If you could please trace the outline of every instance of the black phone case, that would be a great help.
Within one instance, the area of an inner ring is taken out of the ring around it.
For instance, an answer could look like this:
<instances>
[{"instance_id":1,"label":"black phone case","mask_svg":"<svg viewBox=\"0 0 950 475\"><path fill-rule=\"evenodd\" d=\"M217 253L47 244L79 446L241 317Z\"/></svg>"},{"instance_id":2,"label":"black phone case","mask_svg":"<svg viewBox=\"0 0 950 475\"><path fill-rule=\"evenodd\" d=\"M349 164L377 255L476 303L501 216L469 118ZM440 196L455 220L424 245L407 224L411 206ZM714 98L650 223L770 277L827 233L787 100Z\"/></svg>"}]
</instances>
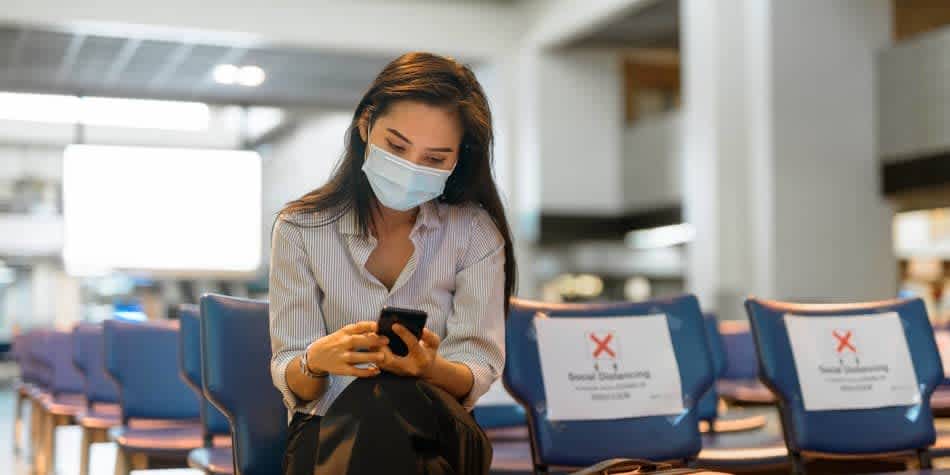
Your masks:
<instances>
[{"instance_id":1,"label":"black phone case","mask_svg":"<svg viewBox=\"0 0 950 475\"><path fill-rule=\"evenodd\" d=\"M394 354L398 356L406 356L408 353L408 348L401 338L391 328L392 324L399 323L405 327L418 338L420 338L427 319L427 314L421 311L388 307L381 311L378 323L379 327L379 334L389 338L389 347Z\"/></svg>"}]
</instances>

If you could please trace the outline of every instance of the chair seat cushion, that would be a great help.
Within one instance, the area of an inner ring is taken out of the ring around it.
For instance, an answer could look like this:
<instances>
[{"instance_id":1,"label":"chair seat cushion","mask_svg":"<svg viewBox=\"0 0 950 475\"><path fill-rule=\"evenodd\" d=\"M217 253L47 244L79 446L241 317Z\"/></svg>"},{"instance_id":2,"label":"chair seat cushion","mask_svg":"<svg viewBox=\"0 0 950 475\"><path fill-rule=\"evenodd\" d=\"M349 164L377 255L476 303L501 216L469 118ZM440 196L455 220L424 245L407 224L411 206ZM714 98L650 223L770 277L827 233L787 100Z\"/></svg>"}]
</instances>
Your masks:
<instances>
[{"instance_id":1,"label":"chair seat cushion","mask_svg":"<svg viewBox=\"0 0 950 475\"><path fill-rule=\"evenodd\" d=\"M738 403L757 404L771 404L775 402L775 398L771 391L765 386L756 380L720 380L717 384L717 389L721 397Z\"/></svg>"},{"instance_id":2,"label":"chair seat cushion","mask_svg":"<svg viewBox=\"0 0 950 475\"><path fill-rule=\"evenodd\" d=\"M41 404L46 411L54 415L61 416L68 416L72 417L85 410L85 399L83 395L79 394L62 394L57 396L48 395L41 400Z\"/></svg>"},{"instance_id":3,"label":"chair seat cushion","mask_svg":"<svg viewBox=\"0 0 950 475\"><path fill-rule=\"evenodd\" d=\"M755 467L761 470L788 466L789 461L787 448L782 440L772 440L756 446L719 448L713 444L705 444L703 449L697 457L697 465L705 467L720 469L736 470L745 467Z\"/></svg>"},{"instance_id":4,"label":"chair seat cushion","mask_svg":"<svg viewBox=\"0 0 950 475\"><path fill-rule=\"evenodd\" d=\"M759 429L767 425L767 418L762 415L752 415L734 414L727 412L713 421L712 431L711 432L708 421L700 421L700 429L701 433L706 433L713 432L718 434L729 433L742 432Z\"/></svg>"},{"instance_id":5,"label":"chair seat cushion","mask_svg":"<svg viewBox=\"0 0 950 475\"><path fill-rule=\"evenodd\" d=\"M931 406L934 411L941 415L950 413L950 387L943 386L939 386L933 393L931 397Z\"/></svg>"},{"instance_id":6,"label":"chair seat cushion","mask_svg":"<svg viewBox=\"0 0 950 475\"><path fill-rule=\"evenodd\" d=\"M120 414L121 408L116 404L95 404L93 410L85 410L77 414L77 421L82 427L92 429L107 429L119 425L121 421Z\"/></svg>"},{"instance_id":7,"label":"chair seat cushion","mask_svg":"<svg viewBox=\"0 0 950 475\"><path fill-rule=\"evenodd\" d=\"M34 385L31 385L26 388L27 397L39 401L49 397L51 395L46 390L38 386Z\"/></svg>"},{"instance_id":8,"label":"chair seat cushion","mask_svg":"<svg viewBox=\"0 0 950 475\"><path fill-rule=\"evenodd\" d=\"M189 467L198 469L211 474L230 475L234 473L233 456L231 447L217 447L207 448L201 447L191 451L188 456L188 463Z\"/></svg>"},{"instance_id":9,"label":"chair seat cushion","mask_svg":"<svg viewBox=\"0 0 950 475\"><path fill-rule=\"evenodd\" d=\"M122 426L113 427L109 431L110 437L124 450L134 453L143 453L147 455L156 455L180 457L184 459L190 451L203 445L202 431L199 422L186 425L178 425L170 427L159 427L141 428Z\"/></svg>"}]
</instances>

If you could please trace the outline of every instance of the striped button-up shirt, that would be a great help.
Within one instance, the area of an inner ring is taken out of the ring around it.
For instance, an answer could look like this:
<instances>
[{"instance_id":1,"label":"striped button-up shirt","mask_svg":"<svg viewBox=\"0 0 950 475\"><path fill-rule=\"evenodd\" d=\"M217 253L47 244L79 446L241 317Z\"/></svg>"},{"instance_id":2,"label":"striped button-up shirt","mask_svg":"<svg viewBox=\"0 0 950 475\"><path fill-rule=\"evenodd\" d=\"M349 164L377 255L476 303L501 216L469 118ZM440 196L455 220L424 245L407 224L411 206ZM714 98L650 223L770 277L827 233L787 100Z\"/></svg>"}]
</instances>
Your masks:
<instances>
[{"instance_id":1,"label":"striped button-up shirt","mask_svg":"<svg viewBox=\"0 0 950 475\"><path fill-rule=\"evenodd\" d=\"M474 377L474 387L462 403L468 410L500 375L504 365L504 240L486 211L476 206L429 202L422 205L410 234L415 250L390 291L365 269L365 263L378 242L373 236L360 237L355 212L349 211L335 221L323 213L282 217L276 221L273 232L270 277L270 330L273 354L271 365L272 379L290 410L323 415L335 399L356 378L331 374L325 394L316 401L300 401L289 388L285 376L287 364L295 363L310 343L349 324L361 321L376 321L382 308L388 306L423 310L429 315L425 326L443 339L437 351L444 359L468 365Z\"/></svg>"}]
</instances>

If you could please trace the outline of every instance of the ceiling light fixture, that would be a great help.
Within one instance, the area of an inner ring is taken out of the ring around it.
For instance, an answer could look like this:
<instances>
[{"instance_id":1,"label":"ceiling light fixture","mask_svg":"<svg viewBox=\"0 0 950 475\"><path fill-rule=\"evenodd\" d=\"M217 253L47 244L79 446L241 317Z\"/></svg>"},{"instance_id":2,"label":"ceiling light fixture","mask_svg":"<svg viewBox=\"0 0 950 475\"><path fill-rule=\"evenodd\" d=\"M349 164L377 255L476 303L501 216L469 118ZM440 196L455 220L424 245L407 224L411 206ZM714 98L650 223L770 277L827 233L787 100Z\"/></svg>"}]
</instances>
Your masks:
<instances>
[{"instance_id":1,"label":"ceiling light fixture","mask_svg":"<svg viewBox=\"0 0 950 475\"><path fill-rule=\"evenodd\" d=\"M252 87L260 86L266 80L266 74L263 69L257 66L250 65L241 67L237 76L237 82L243 86Z\"/></svg>"},{"instance_id":2,"label":"ceiling light fixture","mask_svg":"<svg viewBox=\"0 0 950 475\"><path fill-rule=\"evenodd\" d=\"M215 67L213 71L214 81L220 84L229 85L233 84L237 81L239 70L237 66L230 64L223 64Z\"/></svg>"},{"instance_id":3,"label":"ceiling light fixture","mask_svg":"<svg viewBox=\"0 0 950 475\"><path fill-rule=\"evenodd\" d=\"M261 67L254 65L237 66L232 64L222 64L215 67L212 73L215 82L224 85L239 85L247 87L256 87L261 85L266 79L266 73Z\"/></svg>"}]
</instances>

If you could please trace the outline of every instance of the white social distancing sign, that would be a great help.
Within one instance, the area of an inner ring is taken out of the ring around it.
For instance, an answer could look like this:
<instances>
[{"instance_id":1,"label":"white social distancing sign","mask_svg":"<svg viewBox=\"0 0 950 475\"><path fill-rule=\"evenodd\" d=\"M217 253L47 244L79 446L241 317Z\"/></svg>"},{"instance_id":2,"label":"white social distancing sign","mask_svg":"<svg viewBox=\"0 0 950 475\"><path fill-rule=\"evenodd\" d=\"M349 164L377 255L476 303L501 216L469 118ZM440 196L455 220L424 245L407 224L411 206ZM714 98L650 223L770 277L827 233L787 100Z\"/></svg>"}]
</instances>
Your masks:
<instances>
[{"instance_id":1,"label":"white social distancing sign","mask_svg":"<svg viewBox=\"0 0 950 475\"><path fill-rule=\"evenodd\" d=\"M828 317L808 317L789 314L784 316L806 411L867 409L897 406L907 406L920 403L921 398L904 331L898 313L891 312L884 314Z\"/></svg>"},{"instance_id":2,"label":"white social distancing sign","mask_svg":"<svg viewBox=\"0 0 950 475\"><path fill-rule=\"evenodd\" d=\"M548 418L552 420L600 420L678 414L683 411L680 375L674 353L666 315L654 315L634 318L624 317L596 318L549 318L542 313L534 318L547 407Z\"/></svg>"}]
</instances>

